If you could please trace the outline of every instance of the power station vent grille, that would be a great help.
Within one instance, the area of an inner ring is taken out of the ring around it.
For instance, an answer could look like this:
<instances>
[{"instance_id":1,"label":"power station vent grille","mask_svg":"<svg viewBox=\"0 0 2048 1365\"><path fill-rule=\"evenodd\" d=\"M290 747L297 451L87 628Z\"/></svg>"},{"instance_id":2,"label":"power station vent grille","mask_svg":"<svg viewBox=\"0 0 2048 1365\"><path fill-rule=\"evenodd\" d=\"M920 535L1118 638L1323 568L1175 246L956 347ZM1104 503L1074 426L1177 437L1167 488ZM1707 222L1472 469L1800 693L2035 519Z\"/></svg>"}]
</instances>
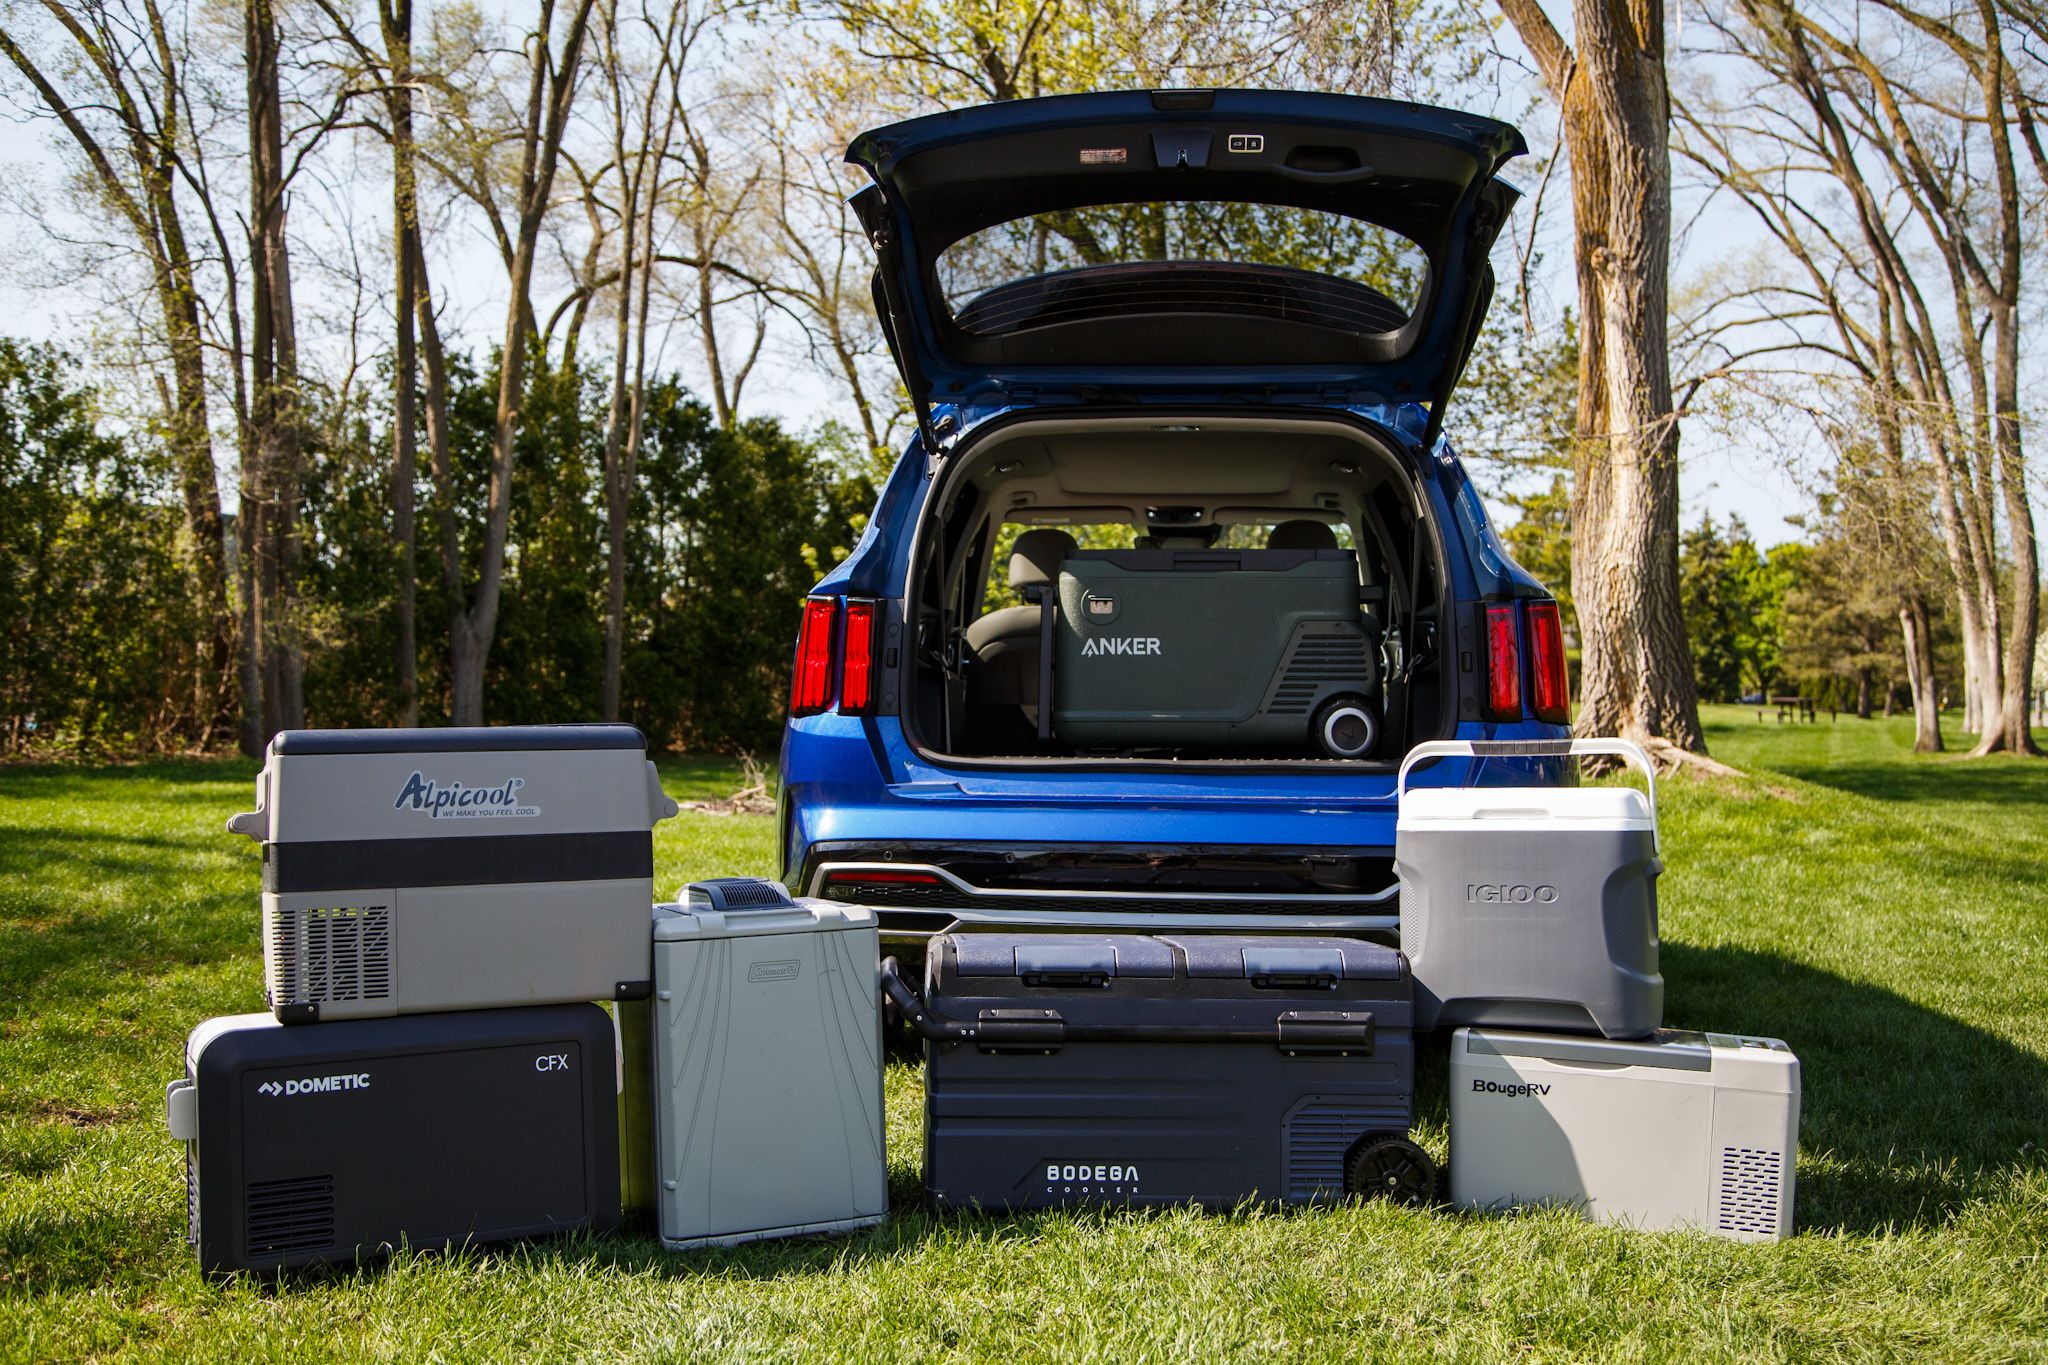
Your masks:
<instances>
[{"instance_id":1,"label":"power station vent grille","mask_svg":"<svg viewBox=\"0 0 2048 1365\"><path fill-rule=\"evenodd\" d=\"M335 1238L334 1181L326 1175L254 1182L247 1187L246 1230L249 1257L253 1260L330 1247Z\"/></svg>"},{"instance_id":2,"label":"power station vent grille","mask_svg":"<svg viewBox=\"0 0 2048 1365\"><path fill-rule=\"evenodd\" d=\"M365 906L278 910L273 964L282 1001L290 1003L385 1000L391 997L392 980L390 907Z\"/></svg>"},{"instance_id":3,"label":"power station vent grille","mask_svg":"<svg viewBox=\"0 0 2048 1365\"><path fill-rule=\"evenodd\" d=\"M1715 1219L1717 1228L1725 1232L1774 1236L1778 1234L1783 1186L1783 1154L1776 1150L1734 1146L1722 1148L1720 1197Z\"/></svg>"},{"instance_id":4,"label":"power station vent grille","mask_svg":"<svg viewBox=\"0 0 2048 1365\"><path fill-rule=\"evenodd\" d=\"M1330 634L1304 634L1296 640L1281 677L1265 710L1270 714L1306 714L1327 684L1349 684L1361 692L1368 689L1374 675L1363 634L1348 631Z\"/></svg>"}]
</instances>

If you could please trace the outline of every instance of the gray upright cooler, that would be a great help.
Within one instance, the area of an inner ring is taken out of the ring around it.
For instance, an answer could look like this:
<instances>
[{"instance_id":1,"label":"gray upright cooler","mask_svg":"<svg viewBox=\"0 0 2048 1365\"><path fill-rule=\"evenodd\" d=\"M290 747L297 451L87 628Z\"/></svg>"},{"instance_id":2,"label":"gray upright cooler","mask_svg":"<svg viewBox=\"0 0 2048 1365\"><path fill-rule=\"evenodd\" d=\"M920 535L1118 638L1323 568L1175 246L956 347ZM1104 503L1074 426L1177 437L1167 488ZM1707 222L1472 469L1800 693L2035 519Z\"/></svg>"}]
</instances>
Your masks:
<instances>
[{"instance_id":1,"label":"gray upright cooler","mask_svg":"<svg viewBox=\"0 0 2048 1365\"><path fill-rule=\"evenodd\" d=\"M1407 1136L1413 1117L1410 981L1400 953L1366 941L1333 938L957 933L929 940L925 997L907 1009L927 1037L925 1180L934 1209L1034 1209L1081 1203L1148 1205L1191 1203L1226 1210L1248 1199L1299 1204L1375 1192L1421 1202L1434 1190L1434 1167Z\"/></svg>"},{"instance_id":2,"label":"gray upright cooler","mask_svg":"<svg viewBox=\"0 0 2048 1365\"><path fill-rule=\"evenodd\" d=\"M779 883L735 877L692 884L681 902L654 907L653 1093L657 1228L669 1249L728 1245L767 1237L846 1230L877 1223L886 1213L877 925L872 909L821 900L793 901Z\"/></svg>"},{"instance_id":3,"label":"gray upright cooler","mask_svg":"<svg viewBox=\"0 0 2048 1365\"><path fill-rule=\"evenodd\" d=\"M1658 965L1656 882L1659 871L1654 770L1640 748L1620 739L1427 743L1411 750L1399 774L1396 867L1400 882L1401 941L1415 977L1418 1028L1455 1024L1598 1033L1617 1039L1647 1037L1661 1024L1664 986ZM1558 757L1620 755L1650 778L1648 793L1617 787L1470 786L1418 787L1409 782L1415 765L1434 758Z\"/></svg>"},{"instance_id":4,"label":"gray upright cooler","mask_svg":"<svg viewBox=\"0 0 2048 1365\"><path fill-rule=\"evenodd\" d=\"M1369 754L1378 737L1378 644L1371 621L1360 613L1360 583L1355 556L1347 550L1080 550L1062 560L1053 666L1053 732L1065 743L1086 747L1170 746L1308 748L1318 745L1335 758Z\"/></svg>"}]
</instances>

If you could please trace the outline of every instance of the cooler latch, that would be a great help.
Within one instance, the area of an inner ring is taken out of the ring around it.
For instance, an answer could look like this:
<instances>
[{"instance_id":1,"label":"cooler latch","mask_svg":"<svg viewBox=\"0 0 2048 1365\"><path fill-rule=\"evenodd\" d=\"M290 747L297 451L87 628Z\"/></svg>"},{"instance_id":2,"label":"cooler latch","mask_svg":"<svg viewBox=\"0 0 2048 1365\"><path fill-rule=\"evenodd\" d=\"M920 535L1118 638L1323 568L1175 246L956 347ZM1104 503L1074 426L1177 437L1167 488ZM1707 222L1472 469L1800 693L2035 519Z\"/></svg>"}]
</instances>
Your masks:
<instances>
[{"instance_id":1,"label":"cooler latch","mask_svg":"<svg viewBox=\"0 0 2048 1365\"><path fill-rule=\"evenodd\" d=\"M1291 1011L1279 1016L1276 1029L1276 1046L1285 1055L1336 1055L1369 1054L1374 1050L1373 1016L1371 1012Z\"/></svg>"},{"instance_id":2,"label":"cooler latch","mask_svg":"<svg viewBox=\"0 0 2048 1365\"><path fill-rule=\"evenodd\" d=\"M978 1049L985 1053L1025 1053L1050 1054L1058 1051L1065 1043L1067 1034L1065 1023L1057 1011L1025 1009L986 1009L981 1011L974 1029L974 1040Z\"/></svg>"}]
</instances>

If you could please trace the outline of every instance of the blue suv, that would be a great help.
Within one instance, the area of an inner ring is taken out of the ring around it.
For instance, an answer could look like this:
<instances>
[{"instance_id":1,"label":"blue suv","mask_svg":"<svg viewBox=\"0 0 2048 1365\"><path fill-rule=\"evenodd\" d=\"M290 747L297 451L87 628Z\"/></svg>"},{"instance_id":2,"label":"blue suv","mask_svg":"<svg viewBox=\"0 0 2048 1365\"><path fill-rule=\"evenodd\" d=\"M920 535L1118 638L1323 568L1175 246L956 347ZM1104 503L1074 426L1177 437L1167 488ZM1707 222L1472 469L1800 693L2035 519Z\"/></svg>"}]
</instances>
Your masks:
<instances>
[{"instance_id":1,"label":"blue suv","mask_svg":"<svg viewBox=\"0 0 2048 1365\"><path fill-rule=\"evenodd\" d=\"M1377 99L1286 92L1161 90L1032 99L920 117L862 134L847 153L874 181L851 201L878 256L874 303L918 423L859 543L805 601L781 761L782 876L801 893L875 905L893 939L973 925L1362 932L1395 927L1395 775L1403 754L1425 739L1558 740L1569 729L1567 663L1556 603L1504 550L1440 428L1494 288L1487 255L1518 194L1496 175L1525 145L1514 127L1476 115ZM1462 759L1439 761L1423 781L1487 780ZM1526 766L1563 781L1555 759L1493 759Z\"/></svg>"}]
</instances>

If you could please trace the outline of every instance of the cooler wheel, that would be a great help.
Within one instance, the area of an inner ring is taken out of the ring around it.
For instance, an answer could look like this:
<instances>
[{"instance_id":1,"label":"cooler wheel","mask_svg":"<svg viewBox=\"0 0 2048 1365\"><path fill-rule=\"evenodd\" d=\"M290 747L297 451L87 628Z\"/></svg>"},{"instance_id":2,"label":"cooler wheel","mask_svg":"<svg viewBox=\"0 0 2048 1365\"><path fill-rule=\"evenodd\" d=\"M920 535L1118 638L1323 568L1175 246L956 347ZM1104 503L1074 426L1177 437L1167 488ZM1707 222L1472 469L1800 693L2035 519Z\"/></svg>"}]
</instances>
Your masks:
<instances>
[{"instance_id":1,"label":"cooler wheel","mask_svg":"<svg viewBox=\"0 0 2048 1365\"><path fill-rule=\"evenodd\" d=\"M1438 1180L1436 1164L1424 1149L1407 1137L1369 1134L1355 1145L1346 1163L1346 1190L1364 1197L1386 1198L1405 1207L1424 1207L1434 1202Z\"/></svg>"}]
</instances>

